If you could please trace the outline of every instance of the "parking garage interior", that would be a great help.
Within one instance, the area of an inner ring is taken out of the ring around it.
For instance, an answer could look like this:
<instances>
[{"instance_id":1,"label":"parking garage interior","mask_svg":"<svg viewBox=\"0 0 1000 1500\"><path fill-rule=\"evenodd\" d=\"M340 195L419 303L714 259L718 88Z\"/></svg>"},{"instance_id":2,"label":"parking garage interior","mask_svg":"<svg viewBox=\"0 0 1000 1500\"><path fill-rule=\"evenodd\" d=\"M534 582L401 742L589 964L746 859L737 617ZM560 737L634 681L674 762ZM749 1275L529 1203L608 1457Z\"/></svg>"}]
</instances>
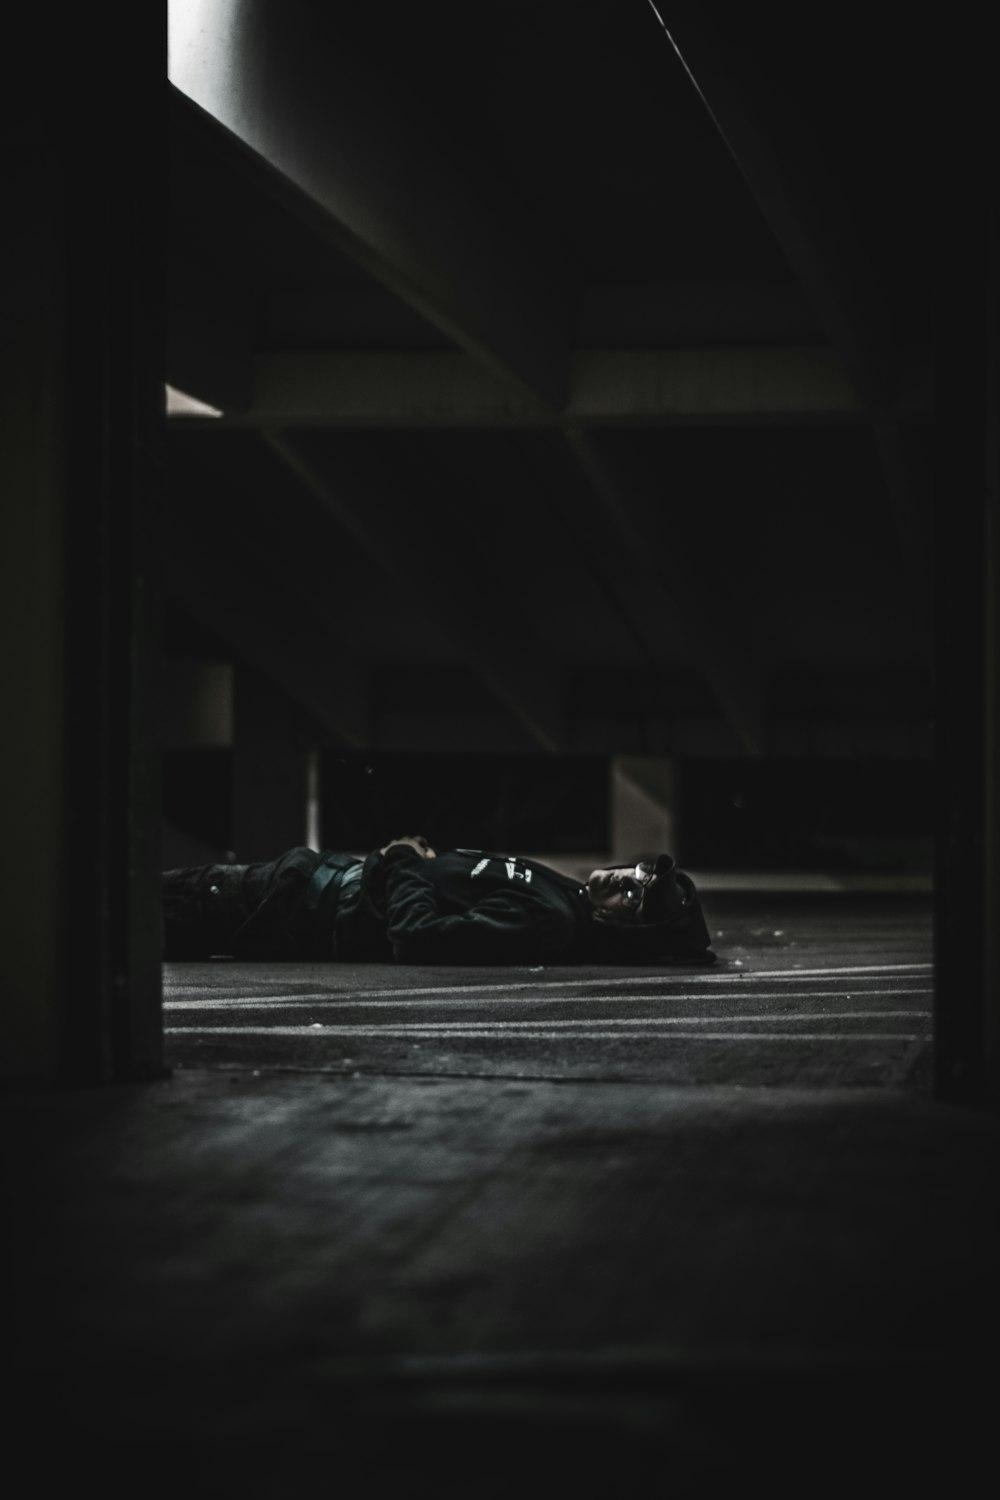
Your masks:
<instances>
[{"instance_id":1,"label":"parking garage interior","mask_svg":"<svg viewBox=\"0 0 1000 1500\"><path fill-rule=\"evenodd\" d=\"M16 23L12 54L25 62L2 107L11 212L5 294L3 888L5 1170L11 1214L11 1437L41 1462L47 1432L78 1453L124 1447L202 1463L201 1475L258 1494L298 1493L321 1466L430 1494L648 1482L690 1494L736 1480L972 1480L992 1458L989 1365L997 1340L997 555L995 189L984 147L995 121L978 38L962 34L960 69L932 32L884 7L850 3L834 14L649 0L502 0L498 5L353 6L286 0L174 0ZM358 854L415 831L437 846L515 852L574 876L669 849L697 884L712 939L712 967L161 962L160 870L265 860L296 845Z\"/></svg>"}]
</instances>

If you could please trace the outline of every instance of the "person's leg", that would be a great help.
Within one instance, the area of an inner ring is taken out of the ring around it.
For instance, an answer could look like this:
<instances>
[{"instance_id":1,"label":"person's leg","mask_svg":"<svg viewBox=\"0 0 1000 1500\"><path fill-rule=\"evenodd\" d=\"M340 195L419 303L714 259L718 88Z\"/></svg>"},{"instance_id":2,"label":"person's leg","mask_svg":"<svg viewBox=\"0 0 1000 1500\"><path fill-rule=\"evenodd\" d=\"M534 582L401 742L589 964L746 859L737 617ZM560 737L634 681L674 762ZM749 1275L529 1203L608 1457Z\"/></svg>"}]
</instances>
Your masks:
<instances>
[{"instance_id":1,"label":"person's leg","mask_svg":"<svg viewBox=\"0 0 1000 1500\"><path fill-rule=\"evenodd\" d=\"M332 922L327 923L325 933L310 892L311 882L323 860L320 853L303 846L288 850L273 862L248 866L243 885L243 898L246 918L235 933L233 951L238 957L278 960L329 956L332 945Z\"/></svg>"},{"instance_id":2,"label":"person's leg","mask_svg":"<svg viewBox=\"0 0 1000 1500\"><path fill-rule=\"evenodd\" d=\"M265 864L241 865L210 865L182 868L163 872L162 891L165 959L192 959L233 952L233 936L260 904L269 889L277 860Z\"/></svg>"}]
</instances>

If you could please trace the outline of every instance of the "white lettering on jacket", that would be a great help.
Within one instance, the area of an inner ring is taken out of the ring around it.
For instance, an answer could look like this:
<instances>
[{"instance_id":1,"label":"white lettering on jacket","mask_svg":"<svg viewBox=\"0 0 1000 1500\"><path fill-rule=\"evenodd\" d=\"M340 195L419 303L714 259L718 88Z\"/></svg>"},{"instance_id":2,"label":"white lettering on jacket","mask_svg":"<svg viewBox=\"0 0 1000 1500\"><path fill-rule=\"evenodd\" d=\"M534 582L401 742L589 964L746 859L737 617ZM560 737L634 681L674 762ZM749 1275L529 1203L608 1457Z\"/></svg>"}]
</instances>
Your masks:
<instances>
[{"instance_id":1,"label":"white lettering on jacket","mask_svg":"<svg viewBox=\"0 0 1000 1500\"><path fill-rule=\"evenodd\" d=\"M512 857L505 857L504 865L508 879L514 881L521 879L527 884L531 882L532 876L531 870L518 868L518 861ZM470 872L470 879L478 876L486 869L490 862L489 858L485 857L480 859Z\"/></svg>"}]
</instances>

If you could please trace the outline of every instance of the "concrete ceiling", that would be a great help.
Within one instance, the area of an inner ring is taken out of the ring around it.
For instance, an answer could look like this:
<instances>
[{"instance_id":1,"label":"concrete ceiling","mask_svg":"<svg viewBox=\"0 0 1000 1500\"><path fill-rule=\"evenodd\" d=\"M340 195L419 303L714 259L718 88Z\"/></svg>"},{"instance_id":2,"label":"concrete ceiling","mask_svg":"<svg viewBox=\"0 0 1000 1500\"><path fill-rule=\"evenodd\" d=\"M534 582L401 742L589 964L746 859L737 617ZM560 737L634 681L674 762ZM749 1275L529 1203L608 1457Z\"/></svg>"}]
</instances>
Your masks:
<instances>
[{"instance_id":1,"label":"concrete ceiling","mask_svg":"<svg viewBox=\"0 0 1000 1500\"><path fill-rule=\"evenodd\" d=\"M249 1L213 8L196 49L176 30L171 85L167 381L222 410L220 418L170 417L167 587L174 602L306 706L330 743L390 749L923 754L929 745L929 494L933 81L929 39L873 8L848 3L825 26L812 11L625 0L361 7Z\"/></svg>"}]
</instances>

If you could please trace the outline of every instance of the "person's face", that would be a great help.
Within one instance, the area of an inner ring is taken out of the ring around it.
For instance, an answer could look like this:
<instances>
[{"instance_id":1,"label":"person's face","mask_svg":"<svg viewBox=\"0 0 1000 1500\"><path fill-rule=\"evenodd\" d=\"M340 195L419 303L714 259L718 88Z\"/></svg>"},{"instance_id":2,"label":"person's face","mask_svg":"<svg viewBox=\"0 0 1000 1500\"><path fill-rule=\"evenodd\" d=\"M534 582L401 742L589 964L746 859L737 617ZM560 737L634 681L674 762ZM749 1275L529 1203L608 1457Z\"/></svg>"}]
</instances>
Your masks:
<instances>
[{"instance_id":1,"label":"person's face","mask_svg":"<svg viewBox=\"0 0 1000 1500\"><path fill-rule=\"evenodd\" d=\"M595 915L606 920L623 921L636 921L641 910L647 888L654 877L654 865L650 862L643 862L637 865L594 870L588 878L586 886L587 894Z\"/></svg>"}]
</instances>

